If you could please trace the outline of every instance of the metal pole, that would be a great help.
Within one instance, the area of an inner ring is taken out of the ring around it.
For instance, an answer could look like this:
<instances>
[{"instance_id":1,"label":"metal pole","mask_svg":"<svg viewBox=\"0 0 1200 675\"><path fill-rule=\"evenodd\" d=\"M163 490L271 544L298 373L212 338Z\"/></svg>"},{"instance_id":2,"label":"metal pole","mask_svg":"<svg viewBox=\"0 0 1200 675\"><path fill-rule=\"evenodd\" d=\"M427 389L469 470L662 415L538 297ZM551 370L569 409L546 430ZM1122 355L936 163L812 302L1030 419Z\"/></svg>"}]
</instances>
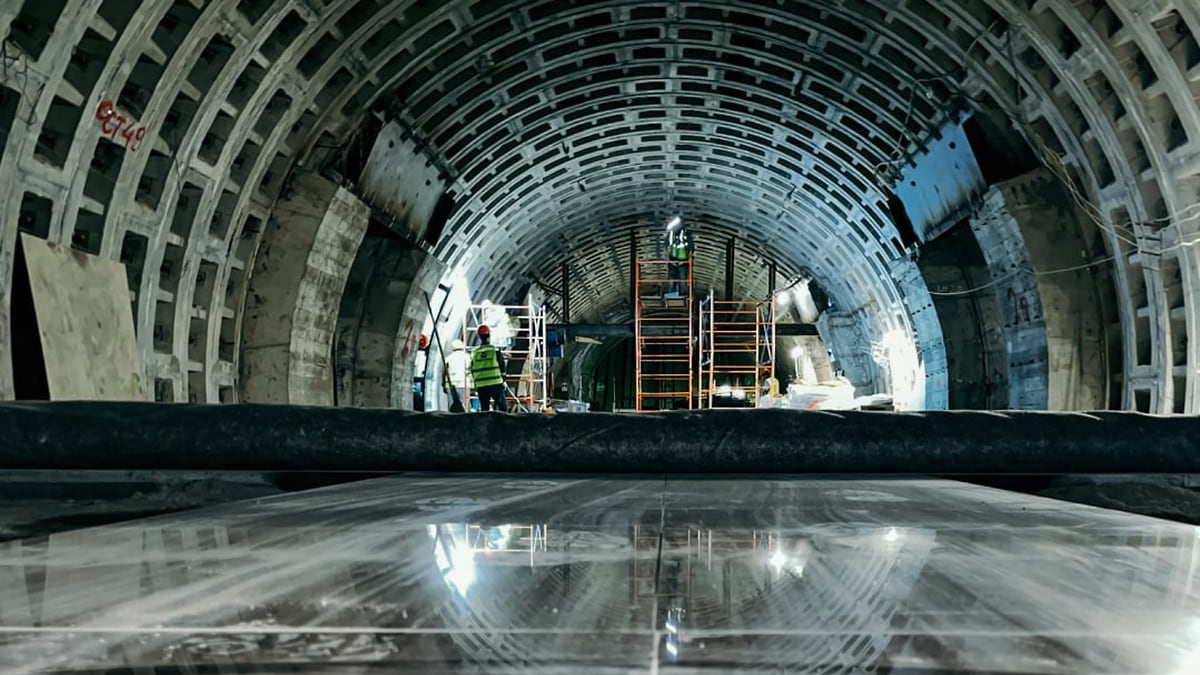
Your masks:
<instances>
[{"instance_id":1,"label":"metal pole","mask_svg":"<svg viewBox=\"0 0 1200 675\"><path fill-rule=\"evenodd\" d=\"M698 401L698 387L699 381L696 374L692 372L692 365L695 354L695 323L694 286L693 269L694 257L689 256L687 262L687 300L686 309L688 320L687 364L688 372L687 384L688 410L694 410Z\"/></svg>"},{"instance_id":2,"label":"metal pole","mask_svg":"<svg viewBox=\"0 0 1200 675\"><path fill-rule=\"evenodd\" d=\"M735 238L730 238L727 242L726 246L725 267L725 295L724 300L731 301L734 299L734 280L735 258Z\"/></svg>"},{"instance_id":3,"label":"metal pole","mask_svg":"<svg viewBox=\"0 0 1200 675\"><path fill-rule=\"evenodd\" d=\"M569 262L563 262L561 269L562 279L561 283L562 295L562 305L563 323L568 325L572 322L570 317L571 313L569 279Z\"/></svg>"},{"instance_id":4,"label":"metal pole","mask_svg":"<svg viewBox=\"0 0 1200 675\"><path fill-rule=\"evenodd\" d=\"M638 286L640 279L640 268L637 260L632 256L637 252L634 245L631 249L631 291L635 321L634 339L635 361L635 409L638 413L643 412L642 353L642 329L641 310ZM631 232L631 244L634 244L634 236Z\"/></svg>"},{"instance_id":5,"label":"metal pole","mask_svg":"<svg viewBox=\"0 0 1200 675\"><path fill-rule=\"evenodd\" d=\"M768 284L768 295L773 300L776 291L777 275L777 264L773 261L769 263Z\"/></svg>"},{"instance_id":6,"label":"metal pole","mask_svg":"<svg viewBox=\"0 0 1200 675\"><path fill-rule=\"evenodd\" d=\"M629 238L629 294L630 309L636 312L637 306L637 295L638 291L637 286L637 230L631 228Z\"/></svg>"}]
</instances>

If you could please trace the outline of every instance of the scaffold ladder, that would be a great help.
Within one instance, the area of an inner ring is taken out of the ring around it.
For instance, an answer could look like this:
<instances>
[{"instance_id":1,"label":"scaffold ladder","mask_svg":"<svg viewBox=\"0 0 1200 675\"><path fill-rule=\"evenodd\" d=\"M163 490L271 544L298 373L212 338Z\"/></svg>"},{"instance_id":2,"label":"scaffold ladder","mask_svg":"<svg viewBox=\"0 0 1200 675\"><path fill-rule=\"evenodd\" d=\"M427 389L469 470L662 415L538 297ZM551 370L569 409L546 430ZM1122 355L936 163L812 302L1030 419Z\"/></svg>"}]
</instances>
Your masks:
<instances>
[{"instance_id":1,"label":"scaffold ladder","mask_svg":"<svg viewBox=\"0 0 1200 675\"><path fill-rule=\"evenodd\" d=\"M635 271L635 295L636 411L653 412L675 409L692 409L694 405L694 367L695 361L692 263L690 257L687 261L665 260L637 260Z\"/></svg>"},{"instance_id":2,"label":"scaffold ladder","mask_svg":"<svg viewBox=\"0 0 1200 675\"><path fill-rule=\"evenodd\" d=\"M701 351L698 361L700 369L700 398L705 407L713 408L716 396L726 394L757 406L763 383L774 374L776 323L774 301L728 300L716 300L711 292L701 304L699 321L702 328L700 339Z\"/></svg>"}]
</instances>

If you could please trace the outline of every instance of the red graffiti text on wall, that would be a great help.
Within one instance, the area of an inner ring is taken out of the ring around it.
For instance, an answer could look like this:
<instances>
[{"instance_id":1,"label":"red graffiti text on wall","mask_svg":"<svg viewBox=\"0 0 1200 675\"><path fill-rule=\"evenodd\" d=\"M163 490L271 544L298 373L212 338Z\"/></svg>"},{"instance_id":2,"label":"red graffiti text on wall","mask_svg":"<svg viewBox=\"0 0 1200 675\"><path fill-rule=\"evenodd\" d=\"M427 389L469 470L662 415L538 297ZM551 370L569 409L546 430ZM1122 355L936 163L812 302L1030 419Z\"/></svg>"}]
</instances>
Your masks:
<instances>
[{"instance_id":1,"label":"red graffiti text on wall","mask_svg":"<svg viewBox=\"0 0 1200 675\"><path fill-rule=\"evenodd\" d=\"M110 138L115 142L124 144L127 149L134 152L139 150L147 134L147 128L137 125L136 121L118 111L112 101L105 99L100 102L97 108L96 117L100 123L102 134Z\"/></svg>"}]
</instances>

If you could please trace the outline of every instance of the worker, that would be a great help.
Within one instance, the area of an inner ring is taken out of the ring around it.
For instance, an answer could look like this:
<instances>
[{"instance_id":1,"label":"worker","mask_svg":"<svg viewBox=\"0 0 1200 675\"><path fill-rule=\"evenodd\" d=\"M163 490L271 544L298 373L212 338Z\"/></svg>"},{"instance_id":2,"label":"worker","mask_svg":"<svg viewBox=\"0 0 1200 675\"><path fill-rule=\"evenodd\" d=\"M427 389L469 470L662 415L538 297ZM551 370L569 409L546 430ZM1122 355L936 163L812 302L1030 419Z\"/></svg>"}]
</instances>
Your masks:
<instances>
[{"instance_id":1,"label":"worker","mask_svg":"<svg viewBox=\"0 0 1200 675\"><path fill-rule=\"evenodd\" d=\"M487 325L480 325L477 331L481 343L473 352L471 358L471 372L479 398L481 411L488 412L494 404L496 411L507 412L507 407L503 376L505 365L504 359L498 348L490 343L491 331Z\"/></svg>"},{"instance_id":2,"label":"worker","mask_svg":"<svg viewBox=\"0 0 1200 675\"><path fill-rule=\"evenodd\" d=\"M416 354L412 387L413 401L413 411L424 412L426 408L426 367L430 345L428 336L421 334L418 340L418 349Z\"/></svg>"},{"instance_id":3,"label":"worker","mask_svg":"<svg viewBox=\"0 0 1200 675\"><path fill-rule=\"evenodd\" d=\"M449 394L451 402L449 408L449 412L465 412L462 396L471 389L471 381L469 364L470 358L466 351L464 342L456 338L451 344L451 353L445 357L446 375L443 385L443 391Z\"/></svg>"},{"instance_id":4,"label":"worker","mask_svg":"<svg viewBox=\"0 0 1200 675\"><path fill-rule=\"evenodd\" d=\"M670 262L668 266L668 278L671 282L665 297L682 297L686 291L689 264L687 264L693 252L693 246L690 234L684 225L669 231L669 240L668 255Z\"/></svg>"},{"instance_id":5,"label":"worker","mask_svg":"<svg viewBox=\"0 0 1200 675\"><path fill-rule=\"evenodd\" d=\"M512 330L511 319L505 308L494 304L489 300L485 300L481 306L481 325L487 325L491 332L491 343L500 350L511 348L512 338Z\"/></svg>"}]
</instances>

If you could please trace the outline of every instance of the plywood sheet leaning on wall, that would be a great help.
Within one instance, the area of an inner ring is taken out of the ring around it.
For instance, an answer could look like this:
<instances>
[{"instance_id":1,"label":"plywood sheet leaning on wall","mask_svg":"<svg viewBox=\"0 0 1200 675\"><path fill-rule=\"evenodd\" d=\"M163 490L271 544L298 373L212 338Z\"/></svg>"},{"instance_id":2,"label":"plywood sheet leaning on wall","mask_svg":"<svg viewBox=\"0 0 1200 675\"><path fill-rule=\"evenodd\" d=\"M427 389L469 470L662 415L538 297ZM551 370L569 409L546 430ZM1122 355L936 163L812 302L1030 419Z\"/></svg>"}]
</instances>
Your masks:
<instances>
[{"instance_id":1,"label":"plywood sheet leaning on wall","mask_svg":"<svg viewBox=\"0 0 1200 675\"><path fill-rule=\"evenodd\" d=\"M21 235L21 245L44 362L49 398L53 400L143 400L141 369L126 273L123 264L50 243L28 235Z\"/></svg>"}]
</instances>

